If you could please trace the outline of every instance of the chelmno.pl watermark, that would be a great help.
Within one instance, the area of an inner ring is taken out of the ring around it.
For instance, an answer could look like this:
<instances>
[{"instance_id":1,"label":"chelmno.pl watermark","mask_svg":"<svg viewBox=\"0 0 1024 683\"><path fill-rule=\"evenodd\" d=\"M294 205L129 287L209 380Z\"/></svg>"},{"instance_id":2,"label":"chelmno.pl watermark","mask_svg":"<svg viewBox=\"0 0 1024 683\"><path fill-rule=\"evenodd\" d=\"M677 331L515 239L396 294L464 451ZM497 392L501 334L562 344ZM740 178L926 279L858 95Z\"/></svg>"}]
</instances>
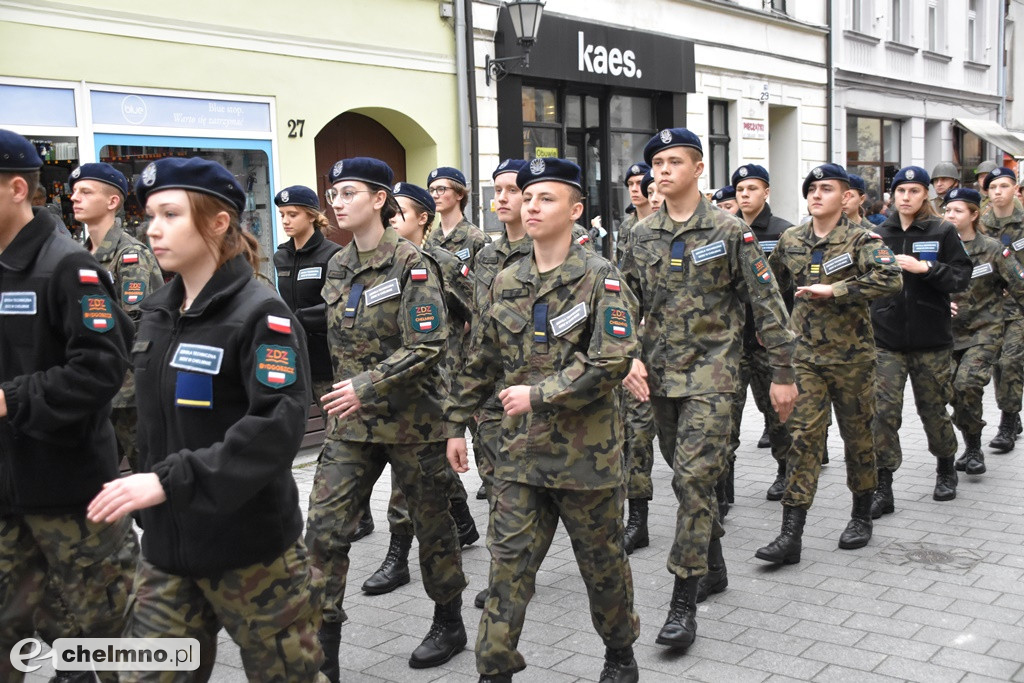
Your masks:
<instances>
[{"instance_id":1,"label":"chelmno.pl watermark","mask_svg":"<svg viewBox=\"0 0 1024 683\"><path fill-rule=\"evenodd\" d=\"M42 667L42 662L49 659L56 671L193 671L199 668L200 647L198 640L193 638L62 638L54 640L51 651L43 653L44 644L37 639L27 638L15 644L10 653L11 664L16 670L26 673L34 672Z\"/></svg>"}]
</instances>

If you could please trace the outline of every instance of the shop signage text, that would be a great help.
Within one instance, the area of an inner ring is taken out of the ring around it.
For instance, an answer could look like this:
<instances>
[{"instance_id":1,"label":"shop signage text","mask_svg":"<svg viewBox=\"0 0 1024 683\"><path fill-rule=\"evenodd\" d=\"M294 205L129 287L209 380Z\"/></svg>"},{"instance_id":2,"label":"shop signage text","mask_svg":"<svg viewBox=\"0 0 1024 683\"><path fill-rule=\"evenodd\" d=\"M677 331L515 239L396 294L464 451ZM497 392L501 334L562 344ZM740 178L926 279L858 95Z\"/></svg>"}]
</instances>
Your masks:
<instances>
[{"instance_id":1,"label":"shop signage text","mask_svg":"<svg viewBox=\"0 0 1024 683\"><path fill-rule=\"evenodd\" d=\"M745 139L755 139L762 140L767 139L767 132L765 123L761 121L742 120L742 137Z\"/></svg>"},{"instance_id":2,"label":"shop signage text","mask_svg":"<svg viewBox=\"0 0 1024 683\"><path fill-rule=\"evenodd\" d=\"M196 129L201 130L270 132L270 106L265 103L178 97L103 91L92 91L91 103L94 124L119 126Z\"/></svg>"}]
</instances>

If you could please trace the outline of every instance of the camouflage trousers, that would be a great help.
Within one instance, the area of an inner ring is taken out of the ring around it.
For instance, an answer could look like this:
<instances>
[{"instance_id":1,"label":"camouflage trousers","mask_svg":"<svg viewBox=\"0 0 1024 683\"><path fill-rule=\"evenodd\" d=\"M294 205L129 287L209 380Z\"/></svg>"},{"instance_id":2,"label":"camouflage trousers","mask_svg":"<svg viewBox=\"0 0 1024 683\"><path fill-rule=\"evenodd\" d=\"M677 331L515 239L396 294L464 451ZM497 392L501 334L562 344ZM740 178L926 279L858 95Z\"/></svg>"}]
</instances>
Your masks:
<instances>
[{"instance_id":1,"label":"camouflage trousers","mask_svg":"<svg viewBox=\"0 0 1024 683\"><path fill-rule=\"evenodd\" d=\"M731 406L734 394L709 394L682 398L651 397L661 454L673 470L672 486L678 502L675 538L669 554L667 565L669 572L681 579L707 574L707 552L710 541L725 535L718 514L718 507L714 489L717 482L726 472L731 431Z\"/></svg>"},{"instance_id":2,"label":"camouflage trousers","mask_svg":"<svg viewBox=\"0 0 1024 683\"><path fill-rule=\"evenodd\" d=\"M137 472L137 427L138 421L136 407L118 408L114 406L111 410L111 421L114 428L118 450L118 461L125 457L132 472Z\"/></svg>"},{"instance_id":3,"label":"camouflage trousers","mask_svg":"<svg viewBox=\"0 0 1024 683\"><path fill-rule=\"evenodd\" d=\"M1024 394L1024 318L1015 318L1007 321L1003 338L1002 347L994 373L996 391L997 405L1001 411L1011 413L1020 413L1022 409L1022 394Z\"/></svg>"},{"instance_id":4,"label":"camouflage trousers","mask_svg":"<svg viewBox=\"0 0 1024 683\"><path fill-rule=\"evenodd\" d=\"M391 478L392 490L387 511L390 533L394 535L401 535L412 536L414 532L411 518L409 514L407 499L398 483L396 473L392 470ZM446 500L451 501L467 501L468 497L464 486L458 473L448 467L445 474L448 486Z\"/></svg>"},{"instance_id":5,"label":"camouflage trousers","mask_svg":"<svg viewBox=\"0 0 1024 683\"><path fill-rule=\"evenodd\" d=\"M953 413L952 422L965 435L980 434L986 425L983 415L983 400L984 390L992 376L993 369L1000 352L999 344L981 344L952 352L953 393L952 398Z\"/></svg>"},{"instance_id":6,"label":"camouflage trousers","mask_svg":"<svg viewBox=\"0 0 1024 683\"><path fill-rule=\"evenodd\" d=\"M329 416L323 408L323 403L320 398L333 390L333 382L330 380L316 380L312 381L313 400L320 409L324 422L325 435L333 433L333 423L336 418Z\"/></svg>"},{"instance_id":7,"label":"camouflage trousers","mask_svg":"<svg viewBox=\"0 0 1024 683\"><path fill-rule=\"evenodd\" d=\"M620 388L621 394L620 405L623 409L624 441L623 447L624 463L623 469L626 474L626 495L629 500L640 499L649 500L653 498L652 474L654 458L653 446L654 432L653 410L649 401L640 402L627 390Z\"/></svg>"},{"instance_id":8,"label":"camouflage trousers","mask_svg":"<svg viewBox=\"0 0 1024 683\"><path fill-rule=\"evenodd\" d=\"M20 681L24 676L12 669L8 654L15 643L24 638L32 637L39 622L46 622L49 637L118 637L122 631L138 558L138 543L129 517L113 524L90 523L83 515L25 515L0 517L0 681ZM76 631L55 633L52 625L65 623ZM49 619L40 616L47 611L57 616ZM73 618L64 619L68 612Z\"/></svg>"},{"instance_id":9,"label":"camouflage trousers","mask_svg":"<svg viewBox=\"0 0 1024 683\"><path fill-rule=\"evenodd\" d=\"M478 670L482 675L521 671L527 664L517 649L528 605L535 592L536 575L548 550L560 518L570 539L580 572L587 589L593 626L608 648L622 648L631 645L639 636L639 618L634 608L632 575L623 546L624 529L623 516L624 500L622 486L597 490L547 489L509 481L495 480L489 531L491 560L487 597L481 618L476 647Z\"/></svg>"},{"instance_id":10,"label":"camouflage trousers","mask_svg":"<svg viewBox=\"0 0 1024 683\"><path fill-rule=\"evenodd\" d=\"M820 365L803 361L794 362L799 395L787 425L792 444L787 454L788 482L782 501L783 506L809 509L813 502L820 474L822 454L825 447L827 430L833 406L844 443L847 485L852 493L872 492L878 483L871 427L875 412L875 365L874 361L836 365Z\"/></svg>"},{"instance_id":11,"label":"camouflage trousers","mask_svg":"<svg viewBox=\"0 0 1024 683\"><path fill-rule=\"evenodd\" d=\"M215 661L219 631L223 627L239 647L247 679L254 682L327 681L318 672L324 658L317 636L324 593L323 577L310 564L305 548L300 539L276 559L228 571L215 578L193 578L164 572L144 560L140 563L132 611L124 636L139 638L196 638L199 642L200 668L193 672L154 671L121 673L121 683L144 681L165 683L209 680Z\"/></svg>"},{"instance_id":12,"label":"camouflage trousers","mask_svg":"<svg viewBox=\"0 0 1024 683\"><path fill-rule=\"evenodd\" d=\"M957 450L957 442L947 407L953 398L953 386L951 370L951 354L950 350L899 352L877 349L876 413L873 426L877 465L878 469L898 470L902 462L902 453L899 436L902 418L905 385L909 375L918 414L922 421L930 452L939 459L954 457Z\"/></svg>"},{"instance_id":13,"label":"camouflage trousers","mask_svg":"<svg viewBox=\"0 0 1024 683\"><path fill-rule=\"evenodd\" d=\"M477 416L477 429L472 442L475 462L477 466L477 470L490 500L490 492L493 487L496 455L501 445L502 433L502 425L501 412L496 413L489 411L485 408Z\"/></svg>"},{"instance_id":14,"label":"camouflage trousers","mask_svg":"<svg viewBox=\"0 0 1024 683\"><path fill-rule=\"evenodd\" d=\"M329 622L342 622L346 620L343 604L349 563L350 537L358 524L362 505L369 497L386 464L390 464L408 501L414 533L419 543L419 556L424 586L428 595L437 603L446 603L458 596L467 584L462 568L460 545L454 521L448 510L448 481L446 471L450 469L445 456L445 443L393 444L353 442L328 438L321 451L310 497L306 542L310 549L314 565L324 573L326 581L324 619Z\"/></svg>"},{"instance_id":15,"label":"camouflage trousers","mask_svg":"<svg viewBox=\"0 0 1024 683\"><path fill-rule=\"evenodd\" d=\"M740 442L740 431L743 412L746 402L748 384L753 395L758 411L765 416L768 428L771 445L771 453L776 462L782 462L791 442L790 434L786 426L780 422L777 413L771 405L770 390L772 373L766 349L759 347L755 349L744 349L740 367L741 389L736 393L732 406L732 429L729 447L729 458L730 464L734 463Z\"/></svg>"}]
</instances>

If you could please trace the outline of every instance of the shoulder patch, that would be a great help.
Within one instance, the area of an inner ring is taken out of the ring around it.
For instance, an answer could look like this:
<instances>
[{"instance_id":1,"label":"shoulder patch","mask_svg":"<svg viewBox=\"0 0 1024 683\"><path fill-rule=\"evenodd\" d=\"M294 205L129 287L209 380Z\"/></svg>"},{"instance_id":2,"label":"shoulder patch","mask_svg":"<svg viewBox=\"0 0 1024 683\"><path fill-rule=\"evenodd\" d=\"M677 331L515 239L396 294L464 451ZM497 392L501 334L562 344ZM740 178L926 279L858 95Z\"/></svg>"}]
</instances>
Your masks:
<instances>
[{"instance_id":1,"label":"shoulder patch","mask_svg":"<svg viewBox=\"0 0 1024 683\"><path fill-rule=\"evenodd\" d=\"M605 329L608 334L618 338L627 338L631 336L632 332L632 327L630 315L626 309L614 307L609 307L605 309Z\"/></svg>"},{"instance_id":2,"label":"shoulder patch","mask_svg":"<svg viewBox=\"0 0 1024 683\"><path fill-rule=\"evenodd\" d=\"M93 269L79 269L78 274L79 280L81 284L99 284L99 279L98 272Z\"/></svg>"},{"instance_id":3,"label":"shoulder patch","mask_svg":"<svg viewBox=\"0 0 1024 683\"><path fill-rule=\"evenodd\" d=\"M415 331L422 333L430 332L434 330L438 327L438 310L436 305L431 303L414 305L409 309L412 326Z\"/></svg>"},{"instance_id":4,"label":"shoulder patch","mask_svg":"<svg viewBox=\"0 0 1024 683\"><path fill-rule=\"evenodd\" d=\"M289 318L269 315L267 317L267 325L270 330L284 334L290 334L292 330L291 321Z\"/></svg>"},{"instance_id":5,"label":"shoulder patch","mask_svg":"<svg viewBox=\"0 0 1024 683\"><path fill-rule=\"evenodd\" d=\"M426 281L428 278L428 272L426 268L415 268L410 271L410 276L412 281Z\"/></svg>"},{"instance_id":6,"label":"shoulder patch","mask_svg":"<svg viewBox=\"0 0 1024 683\"><path fill-rule=\"evenodd\" d=\"M136 252L127 252L122 255L121 262L126 265L133 264L137 264L139 261L139 254Z\"/></svg>"},{"instance_id":7,"label":"shoulder patch","mask_svg":"<svg viewBox=\"0 0 1024 683\"><path fill-rule=\"evenodd\" d=\"M619 292L621 291L621 285L619 279L605 278L604 282L604 286L606 291Z\"/></svg>"},{"instance_id":8,"label":"shoulder patch","mask_svg":"<svg viewBox=\"0 0 1024 683\"><path fill-rule=\"evenodd\" d=\"M748 231L743 233L743 243L751 243L755 241L755 237L752 232Z\"/></svg>"},{"instance_id":9,"label":"shoulder patch","mask_svg":"<svg viewBox=\"0 0 1024 683\"><path fill-rule=\"evenodd\" d=\"M873 257L875 262L880 264L887 265L895 262L895 258L891 250L888 247L884 246L873 250Z\"/></svg>"},{"instance_id":10,"label":"shoulder patch","mask_svg":"<svg viewBox=\"0 0 1024 683\"><path fill-rule=\"evenodd\" d=\"M146 295L147 283L141 280L125 280L122 285L122 302L131 305L137 304L143 301Z\"/></svg>"},{"instance_id":11,"label":"shoulder patch","mask_svg":"<svg viewBox=\"0 0 1024 683\"><path fill-rule=\"evenodd\" d=\"M772 280L772 273L764 257L759 257L751 263L751 269L758 280L763 284L769 284Z\"/></svg>"},{"instance_id":12,"label":"shoulder patch","mask_svg":"<svg viewBox=\"0 0 1024 683\"><path fill-rule=\"evenodd\" d=\"M586 243L590 241L590 239L589 235L585 234L583 235L582 235L577 239L577 243L581 245L585 245Z\"/></svg>"},{"instance_id":13,"label":"shoulder patch","mask_svg":"<svg viewBox=\"0 0 1024 683\"><path fill-rule=\"evenodd\" d=\"M81 301L82 311L82 321L86 328L98 332L105 333L113 329L117 323L113 313L113 306L109 296L103 295L101 296L84 296Z\"/></svg>"},{"instance_id":14,"label":"shoulder patch","mask_svg":"<svg viewBox=\"0 0 1024 683\"><path fill-rule=\"evenodd\" d=\"M464 264L459 268L459 273L464 277L469 277L470 271L468 265Z\"/></svg>"},{"instance_id":15,"label":"shoulder patch","mask_svg":"<svg viewBox=\"0 0 1024 683\"><path fill-rule=\"evenodd\" d=\"M266 386L276 389L285 387L294 383L297 377L296 366L296 352L291 346L262 345L257 348L255 369L257 381Z\"/></svg>"},{"instance_id":16,"label":"shoulder patch","mask_svg":"<svg viewBox=\"0 0 1024 683\"><path fill-rule=\"evenodd\" d=\"M466 247L455 252L455 256L464 261L469 259L471 255L470 248Z\"/></svg>"}]
</instances>

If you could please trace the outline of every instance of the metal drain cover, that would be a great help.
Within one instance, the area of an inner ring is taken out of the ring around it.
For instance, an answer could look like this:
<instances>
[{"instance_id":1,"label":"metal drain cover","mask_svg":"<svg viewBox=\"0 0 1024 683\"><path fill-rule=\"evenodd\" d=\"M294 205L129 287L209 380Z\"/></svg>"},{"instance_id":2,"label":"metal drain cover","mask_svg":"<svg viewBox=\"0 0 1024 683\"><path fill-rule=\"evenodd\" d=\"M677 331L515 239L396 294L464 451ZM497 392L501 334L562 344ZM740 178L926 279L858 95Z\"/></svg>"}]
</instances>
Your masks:
<instances>
[{"instance_id":1,"label":"metal drain cover","mask_svg":"<svg viewBox=\"0 0 1024 683\"><path fill-rule=\"evenodd\" d=\"M913 564L932 571L963 574L967 572L984 559L984 555L974 550L921 542L905 543L900 542L891 544L880 552L879 556L888 563L899 566Z\"/></svg>"}]
</instances>

